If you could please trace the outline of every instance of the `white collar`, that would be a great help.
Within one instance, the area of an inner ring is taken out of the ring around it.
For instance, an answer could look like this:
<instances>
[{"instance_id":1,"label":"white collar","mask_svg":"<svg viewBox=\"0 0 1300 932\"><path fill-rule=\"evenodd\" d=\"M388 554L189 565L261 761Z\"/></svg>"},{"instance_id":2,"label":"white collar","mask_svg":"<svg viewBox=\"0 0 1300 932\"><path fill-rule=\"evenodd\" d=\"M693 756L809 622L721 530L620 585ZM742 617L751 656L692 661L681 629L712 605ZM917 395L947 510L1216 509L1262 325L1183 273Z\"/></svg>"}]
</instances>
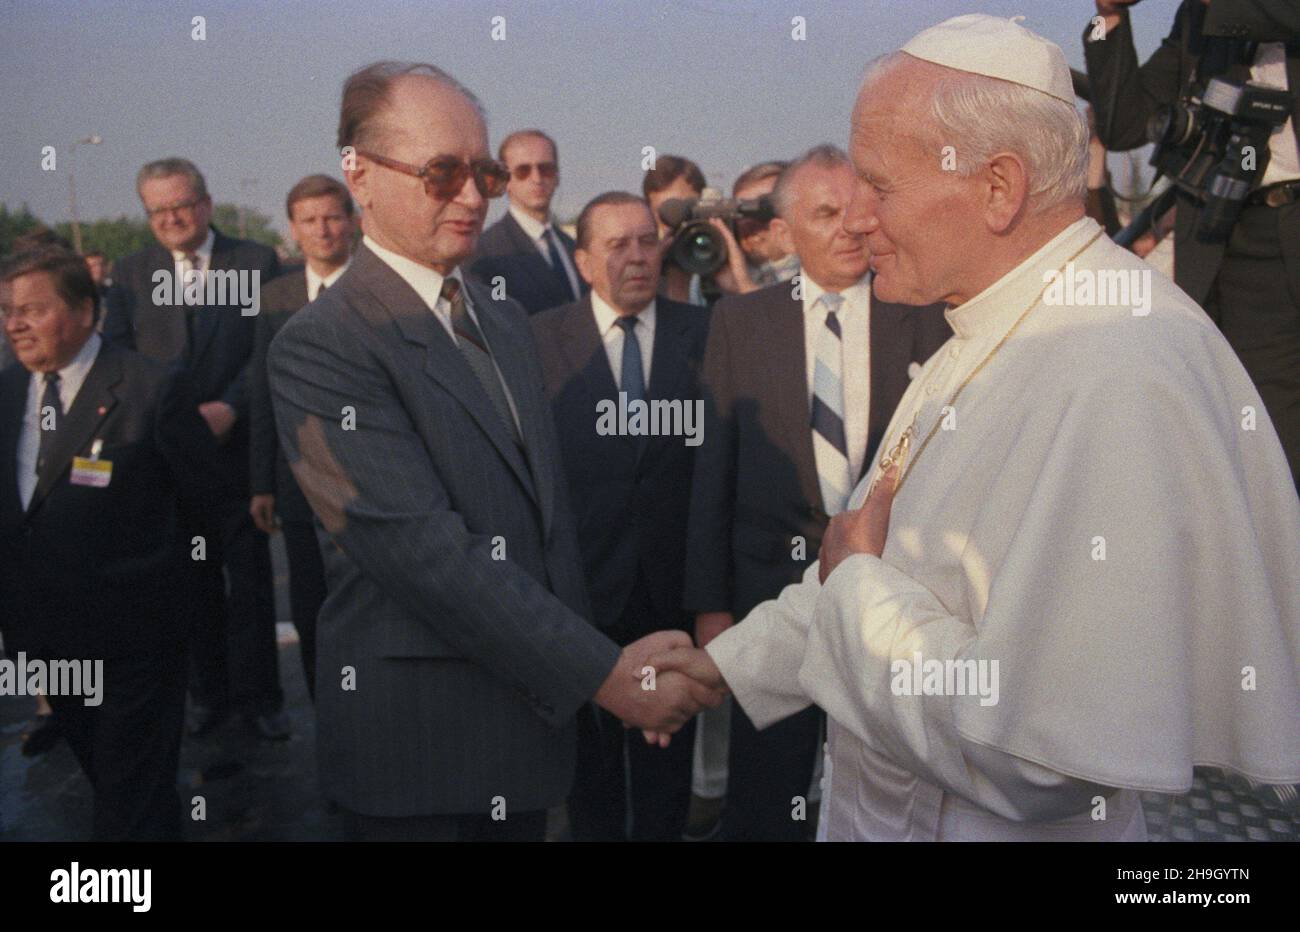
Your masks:
<instances>
[{"instance_id":1,"label":"white collar","mask_svg":"<svg viewBox=\"0 0 1300 932\"><path fill-rule=\"evenodd\" d=\"M1029 302L1042 295L1048 283L1044 275L1062 265L1073 254L1087 243L1102 228L1092 219L1085 216L1067 226L1014 268L978 294L961 304L948 308L944 314L956 337L966 339L984 333L1004 333L1025 310Z\"/></svg>"},{"instance_id":2,"label":"white collar","mask_svg":"<svg viewBox=\"0 0 1300 932\"><path fill-rule=\"evenodd\" d=\"M530 238L534 241L540 240L547 230L552 227L549 216L547 222L543 223L511 203L508 209L510 214Z\"/></svg>"},{"instance_id":3,"label":"white collar","mask_svg":"<svg viewBox=\"0 0 1300 932\"><path fill-rule=\"evenodd\" d=\"M215 239L214 229L209 226L206 237L201 245L193 251L201 260L201 264L207 267L211 265L210 261ZM188 254L182 250L170 250L174 262L182 262Z\"/></svg>"},{"instance_id":4,"label":"white collar","mask_svg":"<svg viewBox=\"0 0 1300 932\"><path fill-rule=\"evenodd\" d=\"M602 339L608 334L622 315L592 290L590 293L592 308L598 331ZM656 316L656 302L653 298L648 305L636 315L642 328L642 334L647 336L653 334Z\"/></svg>"},{"instance_id":5,"label":"white collar","mask_svg":"<svg viewBox=\"0 0 1300 932\"><path fill-rule=\"evenodd\" d=\"M332 286L342 275L350 264L351 257L341 265L323 278L314 270L309 262L305 265L306 273L307 288L309 297L316 294L319 287L322 283L327 287Z\"/></svg>"},{"instance_id":6,"label":"white collar","mask_svg":"<svg viewBox=\"0 0 1300 932\"><path fill-rule=\"evenodd\" d=\"M845 301L842 309L846 310L851 307L869 306L870 296L870 274L868 273L855 284L839 292ZM828 291L805 274L803 276L803 310L807 313L817 306L818 299Z\"/></svg>"},{"instance_id":7,"label":"white collar","mask_svg":"<svg viewBox=\"0 0 1300 932\"><path fill-rule=\"evenodd\" d=\"M413 288L431 310L435 310L440 297L444 278L442 274L431 268L383 247L367 235L363 239L363 244ZM461 283L462 293L468 295L459 268L455 268L448 277L454 278Z\"/></svg>"},{"instance_id":8,"label":"white collar","mask_svg":"<svg viewBox=\"0 0 1300 932\"><path fill-rule=\"evenodd\" d=\"M89 337L72 359L57 371L60 381L60 395L64 398L70 398L76 394L93 365L102 344L102 338L98 332L92 331ZM32 384L36 386L38 391L43 391L43 384L45 373L34 370L31 374Z\"/></svg>"}]
</instances>

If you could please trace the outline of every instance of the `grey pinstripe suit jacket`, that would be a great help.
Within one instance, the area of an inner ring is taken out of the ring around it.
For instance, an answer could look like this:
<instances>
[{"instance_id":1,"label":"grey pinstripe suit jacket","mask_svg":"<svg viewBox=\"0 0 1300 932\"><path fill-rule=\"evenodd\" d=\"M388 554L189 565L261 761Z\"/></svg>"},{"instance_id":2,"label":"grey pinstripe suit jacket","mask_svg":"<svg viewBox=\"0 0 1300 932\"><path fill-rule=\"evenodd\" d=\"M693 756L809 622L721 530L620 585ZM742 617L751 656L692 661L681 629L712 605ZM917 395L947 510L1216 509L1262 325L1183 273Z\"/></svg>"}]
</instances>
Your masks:
<instances>
[{"instance_id":1,"label":"grey pinstripe suit jacket","mask_svg":"<svg viewBox=\"0 0 1300 932\"><path fill-rule=\"evenodd\" d=\"M507 814L558 804L568 793L574 765L575 715L613 668L619 649L589 623L580 559L560 470L557 440L526 315L514 301L497 302L470 281L469 298L518 409L525 450L520 451L443 327L410 286L364 246L338 284L287 322L271 344L269 370L278 432L292 470L329 538L324 545L329 594L318 619L318 747L323 792L353 811L382 816L489 812L495 796L505 797Z\"/></svg>"}]
</instances>

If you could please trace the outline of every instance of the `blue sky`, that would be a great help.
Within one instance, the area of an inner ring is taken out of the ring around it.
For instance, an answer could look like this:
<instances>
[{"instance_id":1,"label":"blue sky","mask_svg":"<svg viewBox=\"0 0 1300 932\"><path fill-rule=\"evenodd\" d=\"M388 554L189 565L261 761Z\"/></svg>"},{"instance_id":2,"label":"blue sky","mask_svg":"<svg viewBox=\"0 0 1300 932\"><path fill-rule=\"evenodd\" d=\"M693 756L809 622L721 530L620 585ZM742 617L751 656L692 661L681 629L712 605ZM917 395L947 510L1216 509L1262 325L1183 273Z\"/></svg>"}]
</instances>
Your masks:
<instances>
[{"instance_id":1,"label":"blue sky","mask_svg":"<svg viewBox=\"0 0 1300 932\"><path fill-rule=\"evenodd\" d=\"M535 124L551 133L560 144L562 184L554 207L567 217L598 191L639 186L641 147L690 156L700 163L711 185L727 188L742 167L762 159L788 157L820 141L845 144L853 96L864 64L928 26L960 13L1026 14L1026 25L1062 45L1072 65L1082 68L1081 32L1095 8L1091 0L678 0L560 0L448 2L190 0L186 2L0 0L0 158L0 200L14 207L24 202L51 223L68 219L67 144L95 132L106 141L76 152L78 202L82 219L140 213L131 183L138 166L153 158L178 154L198 162L217 201L241 201L272 216L283 231L283 197L295 180L311 172L339 173L333 143L341 81L355 67L382 58L424 60L440 65L476 92L487 107L492 145L511 130ZM1145 0L1133 14L1139 54L1144 60L1168 31L1178 0ZM41 150L53 144L61 155L60 171L41 171ZM805 17L807 40L791 41L791 19ZM206 41L191 39L191 17L206 18ZM495 15L505 19L505 41L490 37Z\"/></svg>"}]
</instances>

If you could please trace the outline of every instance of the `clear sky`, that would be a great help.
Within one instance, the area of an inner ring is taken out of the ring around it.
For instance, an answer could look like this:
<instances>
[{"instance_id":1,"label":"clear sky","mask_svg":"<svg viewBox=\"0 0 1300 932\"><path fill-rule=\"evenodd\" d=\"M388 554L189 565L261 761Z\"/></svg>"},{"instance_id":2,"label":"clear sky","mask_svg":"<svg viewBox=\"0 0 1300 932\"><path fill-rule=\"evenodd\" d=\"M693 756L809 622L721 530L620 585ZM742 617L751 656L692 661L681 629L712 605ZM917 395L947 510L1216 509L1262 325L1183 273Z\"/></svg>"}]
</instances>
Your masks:
<instances>
[{"instance_id":1,"label":"clear sky","mask_svg":"<svg viewBox=\"0 0 1300 932\"><path fill-rule=\"evenodd\" d=\"M926 27L959 13L1026 14L1026 25L1061 45L1072 66L1082 68L1081 32L1096 8L1090 0L554 0L410 0L337 0L254 2L247 0L0 0L0 165L0 200L15 208L24 202L49 223L68 220L67 145L94 132L104 137L103 145L78 148L75 159L81 219L140 213L132 178L144 161L171 155L189 157L204 171L215 200L245 203L273 217L283 232L283 196L299 177L316 171L340 175L334 139L341 82L357 66L382 58L430 61L471 87L487 107L492 146L513 129L537 125L558 139L563 179L554 206L560 217L572 216L590 196L613 187L639 191L642 146L695 158L713 186L726 188L746 164L791 156L821 141L846 144L851 103L864 65ZM1139 56L1144 60L1168 31L1178 0L1146 0L1133 13ZM42 146L55 145L60 158L57 172L41 171ZM191 39L191 18L206 17L206 40ZM806 41L790 38L794 16L806 18ZM505 41L491 38L495 16L505 17Z\"/></svg>"}]
</instances>

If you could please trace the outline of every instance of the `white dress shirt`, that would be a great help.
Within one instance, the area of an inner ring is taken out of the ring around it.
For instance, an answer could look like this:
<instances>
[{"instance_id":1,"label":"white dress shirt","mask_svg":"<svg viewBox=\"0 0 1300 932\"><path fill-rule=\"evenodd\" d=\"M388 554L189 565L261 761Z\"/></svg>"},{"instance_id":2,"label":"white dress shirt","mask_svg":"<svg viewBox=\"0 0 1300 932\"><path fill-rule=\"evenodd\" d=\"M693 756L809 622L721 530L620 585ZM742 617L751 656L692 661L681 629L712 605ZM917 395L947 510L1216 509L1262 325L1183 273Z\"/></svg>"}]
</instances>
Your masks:
<instances>
[{"instance_id":1,"label":"white dress shirt","mask_svg":"<svg viewBox=\"0 0 1300 932\"><path fill-rule=\"evenodd\" d=\"M615 385L622 388L622 355L626 332L616 323L621 315L593 290L590 294L595 322L607 356ZM656 316L656 305L653 298L648 306L636 315L638 320L635 330L640 349L643 373L648 391L650 381Z\"/></svg>"},{"instance_id":2,"label":"white dress shirt","mask_svg":"<svg viewBox=\"0 0 1300 932\"><path fill-rule=\"evenodd\" d=\"M363 244L403 279L417 294L430 309L446 331L453 344L458 343L450 316L451 310L450 305L441 295L444 276L435 270L378 245L370 236L363 236ZM481 325L471 297L460 270L456 267L449 276L459 281L465 301L467 313L481 329ZM512 415L522 436L517 409L508 385L494 356L493 363L510 407ZM487 335L482 335L491 354L491 348Z\"/></svg>"},{"instance_id":3,"label":"white dress shirt","mask_svg":"<svg viewBox=\"0 0 1300 932\"><path fill-rule=\"evenodd\" d=\"M840 323L843 352L842 381L844 393L844 425L850 474L855 483L861 472L865 457L870 415L870 279L865 277L856 284L840 292L844 300L837 314ZM809 412L811 408L814 389L815 357L817 341L827 319L827 308L817 301L826 290L805 274L803 280L804 339Z\"/></svg>"},{"instance_id":4,"label":"white dress shirt","mask_svg":"<svg viewBox=\"0 0 1300 932\"><path fill-rule=\"evenodd\" d=\"M308 300L315 301L323 287L332 286L344 273L350 263L350 259L325 277L320 276L308 262L306 266L306 276Z\"/></svg>"},{"instance_id":5,"label":"white dress shirt","mask_svg":"<svg viewBox=\"0 0 1300 932\"><path fill-rule=\"evenodd\" d=\"M26 409L19 438L17 460L18 491L24 510L29 506L37 484L36 467L39 453L41 413L40 408L45 389L43 372L30 372ZM67 415L98 354L102 341L98 332L93 332L70 362L58 371L60 379L58 390L63 415Z\"/></svg>"},{"instance_id":6,"label":"white dress shirt","mask_svg":"<svg viewBox=\"0 0 1300 932\"><path fill-rule=\"evenodd\" d=\"M211 259L215 236L211 226L204 241L194 252L198 262L192 267L187 258L187 253L182 250L170 250L174 263L176 276L183 286L190 284L185 277L189 271L197 270L201 276L211 268Z\"/></svg>"},{"instance_id":7,"label":"white dress shirt","mask_svg":"<svg viewBox=\"0 0 1300 932\"><path fill-rule=\"evenodd\" d=\"M511 203L508 211L533 242L548 266L551 264L550 251L548 243L548 233L554 237L554 225L549 221L543 224ZM555 236L555 246L574 295L582 295L578 275L563 244Z\"/></svg>"},{"instance_id":8,"label":"white dress shirt","mask_svg":"<svg viewBox=\"0 0 1300 932\"><path fill-rule=\"evenodd\" d=\"M1260 186L1265 186L1285 181L1300 179L1300 156L1298 152L1294 127L1294 117L1289 117L1283 126L1274 131L1269 140L1270 159ZM1264 42L1259 44L1251 70L1251 80L1260 83L1283 89L1288 87L1285 42Z\"/></svg>"}]
</instances>

